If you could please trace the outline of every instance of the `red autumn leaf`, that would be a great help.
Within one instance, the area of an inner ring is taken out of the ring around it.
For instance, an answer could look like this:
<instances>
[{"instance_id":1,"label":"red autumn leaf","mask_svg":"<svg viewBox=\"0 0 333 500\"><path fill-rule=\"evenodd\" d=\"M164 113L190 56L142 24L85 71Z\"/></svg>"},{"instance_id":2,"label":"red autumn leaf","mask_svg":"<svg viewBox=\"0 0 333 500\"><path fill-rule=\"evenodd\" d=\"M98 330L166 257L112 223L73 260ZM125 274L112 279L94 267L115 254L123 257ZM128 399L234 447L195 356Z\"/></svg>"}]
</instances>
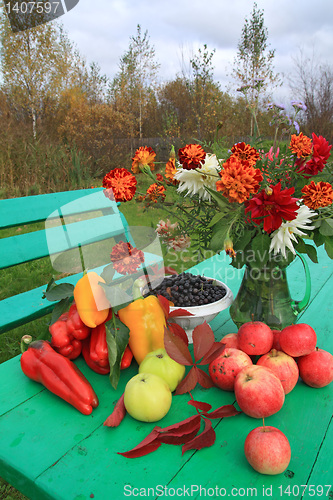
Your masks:
<instances>
[{"instance_id":1,"label":"red autumn leaf","mask_svg":"<svg viewBox=\"0 0 333 500\"><path fill-rule=\"evenodd\" d=\"M237 410L234 406L235 405L225 405L221 407L220 407L213 411L209 413L203 413L204 416L210 419L221 418L234 416L243 412Z\"/></svg>"},{"instance_id":2,"label":"red autumn leaf","mask_svg":"<svg viewBox=\"0 0 333 500\"><path fill-rule=\"evenodd\" d=\"M183 365L188 366L192 365L193 363L192 357L187 345L178 335L176 335L169 330L165 328L164 337L164 344L168 355L173 359L179 363Z\"/></svg>"},{"instance_id":3,"label":"red autumn leaf","mask_svg":"<svg viewBox=\"0 0 333 500\"><path fill-rule=\"evenodd\" d=\"M167 326L170 331L174 334L180 337L184 342L188 347L189 342L188 337L185 331L181 326L176 323L171 322L167 322Z\"/></svg>"},{"instance_id":4,"label":"red autumn leaf","mask_svg":"<svg viewBox=\"0 0 333 500\"><path fill-rule=\"evenodd\" d=\"M183 394L192 390L193 390L196 385L198 380L197 377L196 371L194 365L190 370L186 376L178 385L175 392L175 395Z\"/></svg>"},{"instance_id":5,"label":"red autumn leaf","mask_svg":"<svg viewBox=\"0 0 333 500\"><path fill-rule=\"evenodd\" d=\"M184 309L180 308L179 308L169 313L169 314L168 318L180 316L192 316L194 315L190 312Z\"/></svg>"},{"instance_id":6,"label":"red autumn leaf","mask_svg":"<svg viewBox=\"0 0 333 500\"><path fill-rule=\"evenodd\" d=\"M165 276L166 275L178 275L178 273L174 268L167 266L164 269Z\"/></svg>"},{"instance_id":7,"label":"red autumn leaf","mask_svg":"<svg viewBox=\"0 0 333 500\"><path fill-rule=\"evenodd\" d=\"M205 388L209 388L214 387L214 384L210 376L205 372L201 369L196 366L194 366L194 368L196 372L197 380L200 385Z\"/></svg>"},{"instance_id":8,"label":"red autumn leaf","mask_svg":"<svg viewBox=\"0 0 333 500\"><path fill-rule=\"evenodd\" d=\"M114 408L112 413L110 415L105 421L103 425L106 426L113 427L117 427L121 422L125 416L126 414L126 409L124 403L124 393L119 400L117 402Z\"/></svg>"},{"instance_id":9,"label":"red autumn leaf","mask_svg":"<svg viewBox=\"0 0 333 500\"><path fill-rule=\"evenodd\" d=\"M159 441L159 431L157 426L148 434L148 436L135 447L127 452L122 452L124 453L119 452L117 453L127 458L135 458L143 456L148 454L156 450L161 445L161 441Z\"/></svg>"},{"instance_id":10,"label":"red autumn leaf","mask_svg":"<svg viewBox=\"0 0 333 500\"><path fill-rule=\"evenodd\" d=\"M222 344L221 342L214 342L210 349L204 356L199 364L201 365L208 364L210 363L220 355L223 351L226 344Z\"/></svg>"},{"instance_id":11,"label":"red autumn leaf","mask_svg":"<svg viewBox=\"0 0 333 500\"><path fill-rule=\"evenodd\" d=\"M209 404L204 402L200 402L195 400L191 400L187 403L193 406L198 410L200 410L204 412L205 414L213 407Z\"/></svg>"},{"instance_id":12,"label":"red autumn leaf","mask_svg":"<svg viewBox=\"0 0 333 500\"><path fill-rule=\"evenodd\" d=\"M163 310L166 318L170 317L169 316L170 306L169 302L164 296L160 295L159 295L157 297L161 307L162 307Z\"/></svg>"},{"instance_id":13,"label":"red autumn leaf","mask_svg":"<svg viewBox=\"0 0 333 500\"><path fill-rule=\"evenodd\" d=\"M200 428L201 419L199 415L194 415L180 422L164 428L159 429L160 434L159 437L160 441L164 443L176 445L178 444L182 444L192 439L196 435Z\"/></svg>"},{"instance_id":14,"label":"red autumn leaf","mask_svg":"<svg viewBox=\"0 0 333 500\"><path fill-rule=\"evenodd\" d=\"M199 325L194 328L192 338L193 336L193 349L195 361L199 361L211 348L215 340L213 332L209 325L205 321L203 324Z\"/></svg>"},{"instance_id":15,"label":"red autumn leaf","mask_svg":"<svg viewBox=\"0 0 333 500\"><path fill-rule=\"evenodd\" d=\"M205 426L204 430L190 441L186 443L182 446L182 455L187 451L193 449L199 450L205 447L209 447L213 445L216 439L216 435L210 420L205 419Z\"/></svg>"}]
</instances>

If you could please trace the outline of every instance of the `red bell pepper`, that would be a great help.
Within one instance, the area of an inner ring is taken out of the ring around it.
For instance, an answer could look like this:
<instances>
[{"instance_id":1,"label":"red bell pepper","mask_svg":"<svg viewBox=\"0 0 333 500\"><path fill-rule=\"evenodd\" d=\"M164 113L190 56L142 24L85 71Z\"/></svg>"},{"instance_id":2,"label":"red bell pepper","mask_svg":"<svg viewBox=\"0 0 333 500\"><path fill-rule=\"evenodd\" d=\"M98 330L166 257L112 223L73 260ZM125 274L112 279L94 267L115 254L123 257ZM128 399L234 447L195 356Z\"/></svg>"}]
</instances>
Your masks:
<instances>
[{"instance_id":1,"label":"red bell pepper","mask_svg":"<svg viewBox=\"0 0 333 500\"><path fill-rule=\"evenodd\" d=\"M133 358L133 354L129 346L129 344L125 349L121 361L120 369L124 369L128 368L131 364Z\"/></svg>"},{"instance_id":2,"label":"red bell pepper","mask_svg":"<svg viewBox=\"0 0 333 500\"><path fill-rule=\"evenodd\" d=\"M81 320L80 318L75 304L72 304L68 312L63 313L56 322L52 324L49 328L50 333L52 337L51 344L56 351L71 360L77 358L81 352L81 341L89 336L90 330Z\"/></svg>"},{"instance_id":3,"label":"red bell pepper","mask_svg":"<svg viewBox=\"0 0 333 500\"><path fill-rule=\"evenodd\" d=\"M83 359L84 357L86 363L89 367L90 368L97 373L100 374L104 375L109 374L110 370L110 366L109 365L105 366L101 366L95 361L91 359L90 352L90 338L83 340L82 343L82 351Z\"/></svg>"},{"instance_id":4,"label":"red bell pepper","mask_svg":"<svg viewBox=\"0 0 333 500\"><path fill-rule=\"evenodd\" d=\"M25 375L31 379L44 385L47 389L61 398L76 408L83 414L88 415L92 413L93 408L97 407L99 403L98 398L90 383L72 361L58 353L52 348L49 342L42 340L38 340L31 343L28 348L21 356L21 368Z\"/></svg>"}]
</instances>

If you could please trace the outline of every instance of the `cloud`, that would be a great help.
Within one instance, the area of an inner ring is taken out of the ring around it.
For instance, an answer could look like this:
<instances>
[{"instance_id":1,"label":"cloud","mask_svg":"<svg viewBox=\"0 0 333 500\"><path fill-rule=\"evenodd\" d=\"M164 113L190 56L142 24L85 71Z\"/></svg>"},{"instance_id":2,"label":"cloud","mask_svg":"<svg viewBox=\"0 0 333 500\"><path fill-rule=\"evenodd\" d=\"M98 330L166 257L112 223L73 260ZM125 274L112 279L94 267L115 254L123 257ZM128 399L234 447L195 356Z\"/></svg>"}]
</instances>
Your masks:
<instances>
[{"instance_id":1,"label":"cloud","mask_svg":"<svg viewBox=\"0 0 333 500\"><path fill-rule=\"evenodd\" d=\"M137 24L141 25L143 31L148 30L151 44L155 47L157 60L161 63L160 80L171 80L182 70L182 58L185 58L187 66L191 57L203 44L207 44L209 50L217 49L212 61L215 67L215 77L224 87L231 81L229 76L240 38L245 18L250 18L253 6L248 0L160 0L156 2L145 0L100 0L96 3L89 0L80 0L79 4L61 19L71 40L75 42L81 54L85 56L89 62L98 62L103 73L112 79L118 70L119 59L128 48L131 36L135 36ZM292 0L257 0L258 7L264 11L264 23L268 30L268 47L275 50L274 68L277 73L288 75L294 71L293 59L302 50L308 57L314 52L321 61L333 65L333 2L329 0Z\"/></svg>"}]
</instances>

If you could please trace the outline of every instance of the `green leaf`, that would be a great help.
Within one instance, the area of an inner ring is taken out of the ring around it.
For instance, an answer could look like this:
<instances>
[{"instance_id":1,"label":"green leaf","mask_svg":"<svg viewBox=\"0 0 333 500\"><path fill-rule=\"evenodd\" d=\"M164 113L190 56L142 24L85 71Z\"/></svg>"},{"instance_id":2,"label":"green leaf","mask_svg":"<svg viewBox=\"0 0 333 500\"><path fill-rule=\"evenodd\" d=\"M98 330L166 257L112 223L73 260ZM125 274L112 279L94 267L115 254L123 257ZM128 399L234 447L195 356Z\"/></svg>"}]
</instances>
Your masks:
<instances>
[{"instance_id":1,"label":"green leaf","mask_svg":"<svg viewBox=\"0 0 333 500\"><path fill-rule=\"evenodd\" d=\"M224 241L227 235L228 231L228 227L223 227L215 232L212 237L210 244L210 248L214 251L216 252L220 251L224 249Z\"/></svg>"},{"instance_id":2,"label":"green leaf","mask_svg":"<svg viewBox=\"0 0 333 500\"><path fill-rule=\"evenodd\" d=\"M73 297L74 288L74 284L66 283L56 284L53 278L52 278L49 283L46 290L43 295L43 298L45 298L50 301L58 301L64 299Z\"/></svg>"},{"instance_id":3,"label":"green leaf","mask_svg":"<svg viewBox=\"0 0 333 500\"><path fill-rule=\"evenodd\" d=\"M304 242L304 240L300 239L299 239L298 243L294 247L297 252L307 254L308 256L314 263L318 263L317 255L317 251L315 247L313 245L309 245Z\"/></svg>"},{"instance_id":4,"label":"green leaf","mask_svg":"<svg viewBox=\"0 0 333 500\"><path fill-rule=\"evenodd\" d=\"M104 268L102 274L101 272L101 277L106 283L110 283L112 280L115 273L115 271L113 267L113 265L109 265Z\"/></svg>"},{"instance_id":5,"label":"green leaf","mask_svg":"<svg viewBox=\"0 0 333 500\"><path fill-rule=\"evenodd\" d=\"M116 316L113 311L113 315L110 321L105 324L106 330L106 337L108 348L108 352L110 368L110 383L115 390L117 387L120 375L120 366L122 357L129 340L129 330L127 326L122 323L117 315Z\"/></svg>"},{"instance_id":6,"label":"green leaf","mask_svg":"<svg viewBox=\"0 0 333 500\"><path fill-rule=\"evenodd\" d=\"M206 187L204 188L209 192L211 196L216 202L219 207L223 210L229 205L229 202L227 198L220 193L210 188Z\"/></svg>"},{"instance_id":7,"label":"green leaf","mask_svg":"<svg viewBox=\"0 0 333 500\"><path fill-rule=\"evenodd\" d=\"M55 306L52 312L50 323L50 325L51 325L57 321L61 315L62 314L69 308L71 301L69 297L60 300Z\"/></svg>"},{"instance_id":8,"label":"green leaf","mask_svg":"<svg viewBox=\"0 0 333 500\"><path fill-rule=\"evenodd\" d=\"M267 234L261 233L263 234L259 234L253 238L251 246L252 254L249 252L247 252L246 259L249 264L253 267L257 267L262 268L267 262L270 256L269 251L271 239Z\"/></svg>"},{"instance_id":9,"label":"green leaf","mask_svg":"<svg viewBox=\"0 0 333 500\"><path fill-rule=\"evenodd\" d=\"M133 300L132 285L133 287L133 279L126 276L124 280L121 278L114 281L113 284L109 285L101 282L100 286L104 289L106 297L111 305L113 309L117 306L125 307L123 306L127 304ZM123 284L126 289L125 291L122 287ZM128 285L127 287L126 282Z\"/></svg>"},{"instance_id":10,"label":"green leaf","mask_svg":"<svg viewBox=\"0 0 333 500\"><path fill-rule=\"evenodd\" d=\"M328 256L332 259L333 259L333 237L326 237L325 240L325 244L324 242L325 247L325 251L326 251Z\"/></svg>"},{"instance_id":11,"label":"green leaf","mask_svg":"<svg viewBox=\"0 0 333 500\"><path fill-rule=\"evenodd\" d=\"M313 240L316 246L318 247L325 243L325 236L322 235L319 231L315 231L313 236Z\"/></svg>"},{"instance_id":12,"label":"green leaf","mask_svg":"<svg viewBox=\"0 0 333 500\"><path fill-rule=\"evenodd\" d=\"M324 236L333 236L333 219L326 219L324 220L323 220L319 229L319 232Z\"/></svg>"},{"instance_id":13,"label":"green leaf","mask_svg":"<svg viewBox=\"0 0 333 500\"><path fill-rule=\"evenodd\" d=\"M307 245L305 245L306 252L308 256L311 260L312 262L317 263L318 263L317 252L316 248L314 246L305 244Z\"/></svg>"},{"instance_id":14,"label":"green leaf","mask_svg":"<svg viewBox=\"0 0 333 500\"><path fill-rule=\"evenodd\" d=\"M225 212L221 211L215 214L208 225L208 227L212 227L213 226L223 218L225 214Z\"/></svg>"},{"instance_id":15,"label":"green leaf","mask_svg":"<svg viewBox=\"0 0 333 500\"><path fill-rule=\"evenodd\" d=\"M253 231L249 231L251 230L247 231L238 239L234 243L234 248L236 252L240 250L244 250L246 246L247 246L251 239L253 234Z\"/></svg>"}]
</instances>

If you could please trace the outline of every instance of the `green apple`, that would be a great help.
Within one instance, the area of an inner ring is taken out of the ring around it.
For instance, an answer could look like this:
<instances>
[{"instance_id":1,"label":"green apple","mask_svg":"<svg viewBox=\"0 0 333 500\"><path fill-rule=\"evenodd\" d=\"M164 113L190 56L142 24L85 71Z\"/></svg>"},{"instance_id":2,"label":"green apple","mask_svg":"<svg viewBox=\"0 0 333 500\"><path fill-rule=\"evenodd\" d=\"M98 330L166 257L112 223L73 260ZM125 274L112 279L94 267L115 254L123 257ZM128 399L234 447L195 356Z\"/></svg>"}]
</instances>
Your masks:
<instances>
[{"instance_id":1,"label":"green apple","mask_svg":"<svg viewBox=\"0 0 333 500\"><path fill-rule=\"evenodd\" d=\"M124 404L127 411L134 419L145 422L154 422L163 418L168 412L170 408L172 400L172 394L168 385L163 379L154 374L148 373L139 373L130 379L125 387L124 396Z\"/></svg>"},{"instance_id":2,"label":"green apple","mask_svg":"<svg viewBox=\"0 0 333 500\"><path fill-rule=\"evenodd\" d=\"M169 386L172 393L176 388L179 383L183 378L185 373L185 366L181 364L170 358L165 349L161 348L148 353L139 366L139 373L152 373L160 377L166 381Z\"/></svg>"}]
</instances>

